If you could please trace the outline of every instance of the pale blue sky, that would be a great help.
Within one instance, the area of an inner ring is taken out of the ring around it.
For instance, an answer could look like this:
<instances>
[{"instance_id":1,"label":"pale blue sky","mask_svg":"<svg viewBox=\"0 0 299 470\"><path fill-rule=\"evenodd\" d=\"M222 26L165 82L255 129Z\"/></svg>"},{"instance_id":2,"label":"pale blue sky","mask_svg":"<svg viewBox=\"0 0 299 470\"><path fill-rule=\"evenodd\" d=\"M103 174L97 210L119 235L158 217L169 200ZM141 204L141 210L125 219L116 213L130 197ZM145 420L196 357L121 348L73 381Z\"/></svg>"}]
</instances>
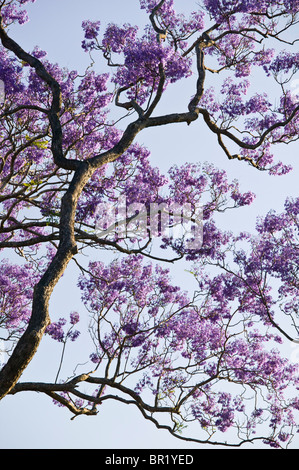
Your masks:
<instances>
[{"instance_id":1,"label":"pale blue sky","mask_svg":"<svg viewBox=\"0 0 299 470\"><path fill-rule=\"evenodd\" d=\"M78 417L72 422L70 413L51 404L49 398L38 394L26 393L10 397L0 402L0 448L97 448L101 449L132 448L192 448L192 445L176 440L163 431L156 430L152 424L145 421L134 407L127 407L117 403L105 404L97 417ZM202 123L198 122L190 126L183 125L147 130L138 137L138 141L145 144L152 152L152 162L165 171L174 163L180 164L189 161L208 161L226 170L231 179L238 178L244 191L251 190L257 194L257 199L251 208L244 208L222 218L223 227L239 230L250 230L254 228L256 216L264 214L272 208L281 210L286 196L298 196L297 184L298 178L298 144L279 148L280 158L294 165L294 173L283 177L271 177L239 162L229 162L219 148L213 136L207 131ZM27 50L32 50L37 45L48 52L49 60L82 72L89 63L88 56L80 47L83 36L81 28L82 19L102 20L103 24L109 22L138 24L146 20L145 13L138 8L139 0L83 0L37 0L36 4L29 7L31 22L24 26L11 28L11 35ZM58 285L51 303L52 315L57 318L74 310L79 310L80 294L76 288L77 273L71 263L63 281ZM49 349L49 340L44 340L38 354L24 375L23 380L50 381L55 378L59 353L55 361L55 348ZM167 104L183 112L193 91L191 80L189 88L184 84L176 86L168 95ZM187 279L176 272L175 276L183 286ZM81 338L80 346L84 351L84 342ZM179 0L181 6L187 3ZM269 86L265 81L264 90ZM196 2L188 0L193 6Z\"/></svg>"}]
</instances>

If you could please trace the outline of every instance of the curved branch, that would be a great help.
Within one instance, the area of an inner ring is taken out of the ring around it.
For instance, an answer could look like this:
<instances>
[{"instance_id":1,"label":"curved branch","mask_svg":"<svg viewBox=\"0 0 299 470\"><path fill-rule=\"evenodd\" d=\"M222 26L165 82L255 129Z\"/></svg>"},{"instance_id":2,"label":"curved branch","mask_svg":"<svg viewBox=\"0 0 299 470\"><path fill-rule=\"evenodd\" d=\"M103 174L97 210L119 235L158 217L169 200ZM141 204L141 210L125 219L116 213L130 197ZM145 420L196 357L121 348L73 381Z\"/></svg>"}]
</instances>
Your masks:
<instances>
[{"instance_id":1,"label":"curved branch","mask_svg":"<svg viewBox=\"0 0 299 470\"><path fill-rule=\"evenodd\" d=\"M110 399L129 405L133 404L137 407L145 419L150 421L155 425L157 429L163 429L167 431L174 437L185 442L190 442L200 444L208 444L212 446L223 446L231 448L240 447L247 443L253 443L256 441L265 440L265 436L244 439L237 443L233 443L214 441L207 439L200 439L188 437L177 433L176 428L165 424L161 424L152 414L157 413L179 414L178 408L170 407L163 407L151 406L147 404L132 390L120 384L104 378L92 378L88 373L81 376L76 377L70 381L63 384L43 383L19 383L11 390L10 394L14 394L25 391L42 392L69 409L74 415L72 419L80 415L88 415L93 416L98 413L95 407L90 408L80 407L76 406L74 402L60 395L59 392L69 393L95 404L99 404ZM133 399L128 399L114 395L105 395L102 397L95 397L79 392L75 387L81 382L104 385L114 388L123 393L130 396ZM266 439L271 442L271 437Z\"/></svg>"},{"instance_id":2,"label":"curved branch","mask_svg":"<svg viewBox=\"0 0 299 470\"><path fill-rule=\"evenodd\" d=\"M258 141L254 144L246 143L242 141L228 130L219 128L211 118L210 114L207 110L203 108L199 108L198 111L201 115L202 114L205 121L208 126L213 133L224 136L228 138L238 145L239 147L250 150L255 150L263 144L267 136L276 129L280 127L284 127L288 125L294 118L299 111L299 105L294 108L294 109L288 118L283 121L278 122L269 127L260 137Z\"/></svg>"},{"instance_id":3,"label":"curved branch","mask_svg":"<svg viewBox=\"0 0 299 470\"><path fill-rule=\"evenodd\" d=\"M143 110L134 99L128 102L122 103L119 100L121 92L122 93L137 85L138 82L143 80L142 79L141 77L136 83L132 83L126 86L124 86L118 89L116 95L115 102L116 106L125 108L127 110L134 109L138 114L140 118L144 115L144 111Z\"/></svg>"},{"instance_id":4,"label":"curved branch","mask_svg":"<svg viewBox=\"0 0 299 470\"><path fill-rule=\"evenodd\" d=\"M204 53L201 46L198 43L195 48L196 52L197 60L197 70L198 76L196 89L196 93L192 100L191 101L188 108L190 112L194 112L196 109L200 100L201 99L204 92L204 83L206 75L204 61Z\"/></svg>"},{"instance_id":5,"label":"curved branch","mask_svg":"<svg viewBox=\"0 0 299 470\"><path fill-rule=\"evenodd\" d=\"M52 143L52 151L54 160L57 166L65 169L74 170L78 169L80 165L79 161L66 159L63 155L62 146L62 130L59 118L59 114L61 110L61 101L62 99L60 86L56 80L47 72L43 64L38 59L27 53L12 39L7 34L3 26L3 20L0 14L0 38L4 47L12 52L21 60L29 64L33 68L34 68L38 76L50 87L53 96L51 107L47 112L48 117L51 127L53 136Z\"/></svg>"},{"instance_id":6,"label":"curved branch","mask_svg":"<svg viewBox=\"0 0 299 470\"><path fill-rule=\"evenodd\" d=\"M48 114L48 110L44 108L42 108L36 105L20 105L12 109L4 111L0 116L0 120L1 119L4 117L6 117L16 113L20 111L29 110L33 110L46 114Z\"/></svg>"}]
</instances>

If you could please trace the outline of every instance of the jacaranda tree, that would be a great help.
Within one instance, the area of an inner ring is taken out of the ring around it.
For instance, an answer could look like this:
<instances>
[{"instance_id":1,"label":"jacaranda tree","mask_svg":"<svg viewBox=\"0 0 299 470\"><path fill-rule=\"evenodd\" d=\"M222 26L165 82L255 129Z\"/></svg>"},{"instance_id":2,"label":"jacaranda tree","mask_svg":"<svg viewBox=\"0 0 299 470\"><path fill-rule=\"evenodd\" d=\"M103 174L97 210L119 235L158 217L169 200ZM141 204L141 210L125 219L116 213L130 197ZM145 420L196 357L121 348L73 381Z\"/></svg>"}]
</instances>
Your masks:
<instances>
[{"instance_id":1,"label":"jacaranda tree","mask_svg":"<svg viewBox=\"0 0 299 470\"><path fill-rule=\"evenodd\" d=\"M0 113L0 253L0 336L6 350L6 361L0 373L0 398L30 390L48 395L50 403L68 408L73 415L96 415L107 399L135 405L146 419L181 440L230 446L259 441L274 447L287 447L298 430L298 368L281 354L281 343L298 341L298 225L299 199L286 199L283 213L272 211L257 220L255 234L226 232L216 224L217 213L251 204L255 195L241 191L238 184L210 163L171 165L167 176L150 164L150 151L137 141L144 129L160 127L205 124L224 157L276 176L292 170L288 165L276 160L275 149L297 140L299 128L299 97L287 86L299 68L299 54L294 50L297 43L299 0L201 0L194 3L194 12L178 14L175 0L140 0L140 8L146 11L149 21L145 28L126 23L120 26L113 23L102 29L99 21L83 20L82 47L93 60L83 75L49 62L44 51L37 47L29 53L11 36L9 27L28 20L23 5L35 0L1 0L0 5L0 75L5 91ZM89 314L90 350L83 350L79 375L62 377L60 367L54 383L22 382L22 375L37 351L44 335L65 346L79 337L81 307L55 322L49 316L49 302L54 289L71 261L81 270L77 287L82 292L82 309ZM178 81L193 85L193 96L186 96L185 109L167 113L158 111L167 90ZM197 290L173 284L168 265L187 261ZM178 234L175 230L183 225L181 208L187 209L189 226ZM251 91L250 82L254 73L258 73L260 90ZM267 95L264 90L274 85L279 92L279 99ZM97 73L93 64L104 57L104 73ZM91 263L84 265L80 253L93 253ZM215 75L220 88L211 85Z\"/></svg>"}]
</instances>

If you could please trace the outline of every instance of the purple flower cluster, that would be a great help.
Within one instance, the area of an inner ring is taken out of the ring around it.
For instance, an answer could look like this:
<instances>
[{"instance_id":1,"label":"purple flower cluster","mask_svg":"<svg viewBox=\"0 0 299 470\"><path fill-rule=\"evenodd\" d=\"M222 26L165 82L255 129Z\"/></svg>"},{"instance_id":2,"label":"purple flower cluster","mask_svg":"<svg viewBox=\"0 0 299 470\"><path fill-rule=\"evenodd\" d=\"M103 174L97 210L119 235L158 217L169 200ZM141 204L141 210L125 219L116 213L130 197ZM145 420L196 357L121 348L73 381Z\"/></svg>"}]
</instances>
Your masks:
<instances>
[{"instance_id":1,"label":"purple flower cluster","mask_svg":"<svg viewBox=\"0 0 299 470\"><path fill-rule=\"evenodd\" d=\"M299 53L295 53L288 51L281 51L275 58L268 67L266 66L264 67L269 76L270 72L277 76L279 74L286 74L292 72L294 75L299 69Z\"/></svg>"},{"instance_id":2,"label":"purple flower cluster","mask_svg":"<svg viewBox=\"0 0 299 470\"><path fill-rule=\"evenodd\" d=\"M203 30L204 26L204 18L205 14L202 10L196 11L192 11L187 19L185 14L181 13L177 13L174 8L174 0L168 0L163 4L157 12L157 16L164 27L169 31L174 31L181 38L185 38L194 31L199 31ZM156 6L157 6L159 2L154 0L140 0L141 9L145 9L147 13L151 13Z\"/></svg>"},{"instance_id":3,"label":"purple flower cluster","mask_svg":"<svg viewBox=\"0 0 299 470\"><path fill-rule=\"evenodd\" d=\"M107 26L105 31L102 43L103 48L107 51L111 51L114 53L122 53L127 44L133 44L136 38L138 30L137 26L132 26L128 24L123 25L123 27L119 27L118 25L112 23Z\"/></svg>"},{"instance_id":4,"label":"purple flower cluster","mask_svg":"<svg viewBox=\"0 0 299 470\"><path fill-rule=\"evenodd\" d=\"M118 86L122 87L130 83L137 85L127 94L131 98L135 97L137 93L139 103L143 104L150 95L152 88L157 89L160 75L159 68L159 64L163 65L167 82L172 83L191 75L190 67L191 63L190 59L182 58L180 54L176 53L171 47L163 46L152 39L148 41L144 39L136 40L130 43L124 48L123 52L125 59L124 66L119 68L113 78L113 82Z\"/></svg>"},{"instance_id":5,"label":"purple flower cluster","mask_svg":"<svg viewBox=\"0 0 299 470\"><path fill-rule=\"evenodd\" d=\"M82 22L82 27L85 33L85 38L88 39L92 39L96 38L99 32L100 26L100 21L93 22L88 20Z\"/></svg>"},{"instance_id":6,"label":"purple flower cluster","mask_svg":"<svg viewBox=\"0 0 299 470\"><path fill-rule=\"evenodd\" d=\"M15 0L12 2L3 2L4 6L2 6L1 13L3 19L3 23L6 27L14 23L17 23L21 25L28 21L28 16L26 10L22 10L22 6L28 3L33 3L37 0Z\"/></svg>"},{"instance_id":7,"label":"purple flower cluster","mask_svg":"<svg viewBox=\"0 0 299 470\"><path fill-rule=\"evenodd\" d=\"M281 301L277 302L271 295L271 286L264 281L264 273L275 281L280 280L281 284L279 295L286 294L285 287L293 285L298 262L292 263L298 254L298 244L295 239L298 213L298 201L287 200L284 214L275 217L271 214L259 221L257 227L261 238L240 235L235 241L234 256L234 266L230 267L227 260L219 255L217 265L222 273L209 276L206 270L207 257L198 261L193 271L198 283L198 294L192 299L171 283L169 272L150 264L144 265L141 256L135 256L116 261L107 266L99 262L90 263L90 275L81 276L79 284L84 302L93 316L94 326L94 338L98 345L97 350L91 353L91 360L99 364L107 357L124 357L127 365L131 362L132 370L136 374L141 371L143 376L138 380L135 390L141 396L151 390L156 399L168 403L173 403L177 393L194 390L189 399L193 417L204 431L211 432L216 429L222 433L236 426L240 420L245 420L247 432L255 434L270 412L270 428L276 436L266 443L276 447L288 441L291 435L290 430L295 424L295 413L298 407L296 400L291 401L288 408L283 406L285 392L291 384L299 386L298 365L290 364L273 345L282 344L282 339L271 326L269 315L279 304L284 312ZM219 391L218 379L234 383L236 387L234 392ZM245 405L244 396L250 398L250 391L256 394L255 406L250 413ZM224 235L217 250L226 252L228 244L232 245L232 237L225 239ZM252 251L248 253L237 248L237 243L245 241L251 243ZM265 331L259 331L255 328L257 317L265 324ZM99 319L105 327L101 335L97 327ZM194 389L193 384L196 376L201 384ZM288 294L290 300L295 293L295 285ZM267 392L267 404L263 398L263 389Z\"/></svg>"},{"instance_id":8,"label":"purple flower cluster","mask_svg":"<svg viewBox=\"0 0 299 470\"><path fill-rule=\"evenodd\" d=\"M0 285L0 326L6 328L8 332L22 332L28 323L31 313L31 307L33 292L33 287L37 279L37 276L30 265L20 266L15 264L11 264L7 259L1 260Z\"/></svg>"}]
</instances>

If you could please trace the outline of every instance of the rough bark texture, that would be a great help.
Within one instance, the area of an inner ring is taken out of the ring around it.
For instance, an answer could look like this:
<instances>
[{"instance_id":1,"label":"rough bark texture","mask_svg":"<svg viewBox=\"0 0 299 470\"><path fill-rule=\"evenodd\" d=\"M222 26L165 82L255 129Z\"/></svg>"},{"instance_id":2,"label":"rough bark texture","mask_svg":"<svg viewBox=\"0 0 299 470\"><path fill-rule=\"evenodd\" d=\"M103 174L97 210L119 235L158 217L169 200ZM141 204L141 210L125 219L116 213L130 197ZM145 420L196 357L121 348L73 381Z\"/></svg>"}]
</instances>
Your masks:
<instances>
[{"instance_id":1,"label":"rough bark texture","mask_svg":"<svg viewBox=\"0 0 299 470\"><path fill-rule=\"evenodd\" d=\"M90 170L87 164L79 171L75 173L73 180L68 191L62 199L61 210L60 235L60 243L56 254L43 276L35 287L34 292L32 308L32 315L30 321L26 330L16 346L12 355L5 366L0 373L0 397L3 398L14 386L32 359L37 350L45 331L50 321L48 308L51 295L55 286L65 270L69 262L77 250L74 234L74 223L76 207L78 199L84 185L90 176Z\"/></svg>"}]
</instances>

